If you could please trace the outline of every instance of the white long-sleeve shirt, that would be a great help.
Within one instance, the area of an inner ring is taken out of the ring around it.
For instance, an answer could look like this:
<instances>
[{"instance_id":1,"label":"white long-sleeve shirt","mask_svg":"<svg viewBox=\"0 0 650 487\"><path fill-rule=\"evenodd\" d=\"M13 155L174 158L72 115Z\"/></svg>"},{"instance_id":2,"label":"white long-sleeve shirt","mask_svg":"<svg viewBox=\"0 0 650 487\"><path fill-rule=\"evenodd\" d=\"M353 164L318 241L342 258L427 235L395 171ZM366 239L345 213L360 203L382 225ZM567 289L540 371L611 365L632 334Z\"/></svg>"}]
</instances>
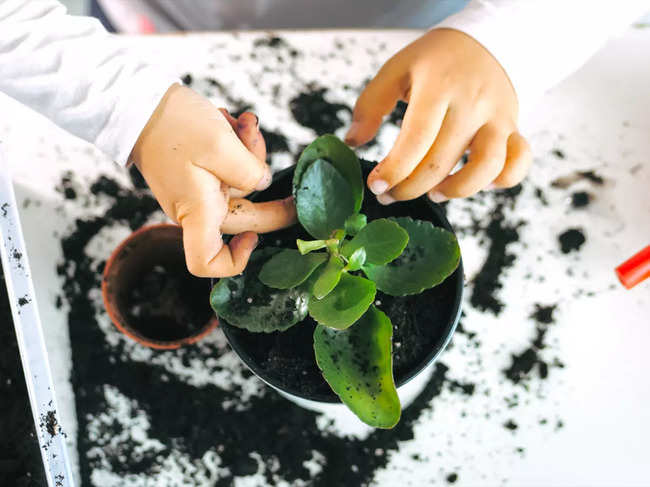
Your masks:
<instances>
[{"instance_id":1,"label":"white long-sleeve shirt","mask_svg":"<svg viewBox=\"0 0 650 487\"><path fill-rule=\"evenodd\" d=\"M94 144L119 163L125 164L138 136L163 95L176 78L160 66L153 66L131 54L94 19L67 15L64 7L54 0L0 0L0 91L40 112L68 131ZM650 0L620 0L616 2L601 0L472 0L466 8L436 26L458 29L475 38L500 62L513 84L523 106L576 69L612 35L650 9Z\"/></svg>"},{"instance_id":2,"label":"white long-sleeve shirt","mask_svg":"<svg viewBox=\"0 0 650 487\"><path fill-rule=\"evenodd\" d=\"M0 0L0 91L43 114L68 131L95 145L119 163L125 164L138 136L166 91L177 79L159 66L154 66L128 53L122 42L106 32L99 22L93 18L67 15L65 8L56 0Z\"/></svg>"},{"instance_id":3,"label":"white long-sleeve shirt","mask_svg":"<svg viewBox=\"0 0 650 487\"><path fill-rule=\"evenodd\" d=\"M516 91L521 107L525 110L530 108L541 94L575 71L605 43L609 37L618 33L650 10L650 0L472 0L464 10L449 17L435 27L453 28L465 32L482 44L500 63L508 75Z\"/></svg>"}]
</instances>

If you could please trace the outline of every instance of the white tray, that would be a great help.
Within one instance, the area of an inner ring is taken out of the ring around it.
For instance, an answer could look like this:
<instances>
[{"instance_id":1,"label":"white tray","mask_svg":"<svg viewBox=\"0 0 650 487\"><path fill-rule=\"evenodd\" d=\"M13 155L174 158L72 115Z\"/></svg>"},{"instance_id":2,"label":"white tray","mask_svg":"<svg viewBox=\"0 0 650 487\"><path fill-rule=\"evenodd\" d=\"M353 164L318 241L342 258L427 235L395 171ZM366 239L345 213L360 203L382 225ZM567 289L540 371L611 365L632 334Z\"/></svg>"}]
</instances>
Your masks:
<instances>
[{"instance_id":1,"label":"white tray","mask_svg":"<svg viewBox=\"0 0 650 487\"><path fill-rule=\"evenodd\" d=\"M70 487L75 486L65 440L65 433L59 422L58 407L37 304L15 196L8 165L0 145L0 239L2 243L0 251L19 349L35 426L47 480L49 487Z\"/></svg>"}]
</instances>

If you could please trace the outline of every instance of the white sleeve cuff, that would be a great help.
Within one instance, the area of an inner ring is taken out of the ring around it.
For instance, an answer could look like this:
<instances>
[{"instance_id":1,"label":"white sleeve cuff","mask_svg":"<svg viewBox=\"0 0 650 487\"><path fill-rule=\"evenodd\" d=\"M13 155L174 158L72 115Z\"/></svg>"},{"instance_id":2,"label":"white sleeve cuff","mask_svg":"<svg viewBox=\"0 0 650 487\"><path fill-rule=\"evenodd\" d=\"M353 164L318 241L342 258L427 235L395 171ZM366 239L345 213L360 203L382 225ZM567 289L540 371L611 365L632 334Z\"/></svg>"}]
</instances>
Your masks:
<instances>
[{"instance_id":1,"label":"white sleeve cuff","mask_svg":"<svg viewBox=\"0 0 650 487\"><path fill-rule=\"evenodd\" d=\"M118 163L124 166L128 163L129 156L139 136L166 92L175 83L180 83L180 80L172 76L163 75L156 69L149 67L145 67L130 80L129 89L124 91L118 99L106 124L98 134L97 138L94 142L97 147Z\"/></svg>"}]
</instances>

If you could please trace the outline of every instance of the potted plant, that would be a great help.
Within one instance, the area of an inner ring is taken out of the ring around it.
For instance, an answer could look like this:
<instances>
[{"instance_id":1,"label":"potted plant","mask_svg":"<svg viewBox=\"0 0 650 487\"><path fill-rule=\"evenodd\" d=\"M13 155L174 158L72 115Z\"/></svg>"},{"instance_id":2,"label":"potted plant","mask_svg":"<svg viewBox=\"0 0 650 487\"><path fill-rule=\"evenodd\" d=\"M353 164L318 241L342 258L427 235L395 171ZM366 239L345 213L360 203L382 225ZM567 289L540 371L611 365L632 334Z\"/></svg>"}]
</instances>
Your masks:
<instances>
[{"instance_id":1,"label":"potted plant","mask_svg":"<svg viewBox=\"0 0 650 487\"><path fill-rule=\"evenodd\" d=\"M187 271L182 241L182 230L180 226L169 224L158 224L143 227L135 231L115 249L105 265L102 282L102 294L105 308L112 322L121 332L145 346L156 349L174 349L195 343L205 337L218 326L218 320L202 297L209 288L210 280L194 277Z\"/></svg>"},{"instance_id":2,"label":"potted plant","mask_svg":"<svg viewBox=\"0 0 650 487\"><path fill-rule=\"evenodd\" d=\"M397 389L427 367L448 342L457 322L462 291L462 273L459 247L447 221L435 205L422 199L384 207L373 198L364 200L363 175L371 170L372 164L361 164L354 152L333 135L325 135L317 139L303 151L296 166L279 174L269 189L254 196L258 200L281 197L291 190L295 199L299 225L269 234L252 256L246 271L242 275L219 280L213 287L210 300L231 345L253 372L285 394L307 401L325 403L342 402L365 423L374 427L391 428L400 420L401 406Z\"/></svg>"}]
</instances>

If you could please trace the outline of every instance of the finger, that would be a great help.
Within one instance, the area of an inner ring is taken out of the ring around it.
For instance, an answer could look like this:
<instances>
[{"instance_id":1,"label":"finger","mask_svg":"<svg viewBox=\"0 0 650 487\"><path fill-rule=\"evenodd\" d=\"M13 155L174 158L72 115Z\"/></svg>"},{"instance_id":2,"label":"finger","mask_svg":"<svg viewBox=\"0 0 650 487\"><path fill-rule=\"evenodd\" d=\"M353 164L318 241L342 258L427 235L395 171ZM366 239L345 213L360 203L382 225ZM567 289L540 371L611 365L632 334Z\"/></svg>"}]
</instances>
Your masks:
<instances>
[{"instance_id":1,"label":"finger","mask_svg":"<svg viewBox=\"0 0 650 487\"><path fill-rule=\"evenodd\" d=\"M439 184L429 191L429 197L436 202L441 202L451 198L457 198L468 197L487 187L501 172L505 163L508 134L503 127L492 124L486 124L478 130L470 146L470 154L467 164L454 174L448 176Z\"/></svg>"},{"instance_id":2,"label":"finger","mask_svg":"<svg viewBox=\"0 0 650 487\"><path fill-rule=\"evenodd\" d=\"M237 125L236 132L239 138L248 150L252 153L261 161L265 162L267 153L264 138L259 128L259 120L257 116L250 112L244 112L237 120Z\"/></svg>"},{"instance_id":3,"label":"finger","mask_svg":"<svg viewBox=\"0 0 650 487\"><path fill-rule=\"evenodd\" d=\"M187 267L190 273L199 277L227 277L239 274L244 270L250 256L258 242L258 236L252 232L246 232L233 237L229 245L225 245L222 240L218 225L214 220L214 214L208 211L195 210L180 221L183 229L183 240Z\"/></svg>"},{"instance_id":4,"label":"finger","mask_svg":"<svg viewBox=\"0 0 650 487\"><path fill-rule=\"evenodd\" d=\"M408 200L416 198L426 193L442 181L452 170L464 153L476 131L477 127L470 123L464 115L455 110L450 110L447 115L438 135L433 145L420 163L407 178L392 189L388 194L379 196L377 200L386 205L396 200Z\"/></svg>"},{"instance_id":5,"label":"finger","mask_svg":"<svg viewBox=\"0 0 650 487\"><path fill-rule=\"evenodd\" d=\"M192 201L178 205L176 218L183 230L183 242L187 267L190 273L200 277L225 277L235 275L242 272L252 251L257 243L257 235L250 232L239 235L231 240L230 245L224 245L221 236L220 225L227 213L227 197L218 180L209 180L204 178L201 186L196 189L196 199Z\"/></svg>"},{"instance_id":6,"label":"finger","mask_svg":"<svg viewBox=\"0 0 650 487\"><path fill-rule=\"evenodd\" d=\"M375 77L366 86L356 102L353 112L352 123L345 137L345 142L352 146L363 145L373 138L382 122L384 116L391 113L398 101L403 98L405 91L405 82L401 79L402 71L390 60L380 70Z\"/></svg>"},{"instance_id":7,"label":"finger","mask_svg":"<svg viewBox=\"0 0 650 487\"><path fill-rule=\"evenodd\" d=\"M237 119L236 119L224 108L219 108L219 110L229 122L233 130L237 131Z\"/></svg>"},{"instance_id":8,"label":"finger","mask_svg":"<svg viewBox=\"0 0 650 487\"><path fill-rule=\"evenodd\" d=\"M251 191L255 189L265 189L271 183L271 171L264 161L259 160L253 153L249 151L239 139L236 133L232 128L226 116L221 111L220 115L221 123L227 126L227 129L217 130L214 137L212 147L202 151L193 164L210 172L217 178L230 186L245 191Z\"/></svg>"},{"instance_id":9,"label":"finger","mask_svg":"<svg viewBox=\"0 0 650 487\"><path fill-rule=\"evenodd\" d=\"M266 233L288 227L296 222L296 210L293 197L289 197L284 199L260 203L254 203L248 200L242 199L232 199L229 203L229 210L221 227L222 232L226 234L236 234L247 231L252 231L258 233Z\"/></svg>"},{"instance_id":10,"label":"finger","mask_svg":"<svg viewBox=\"0 0 650 487\"><path fill-rule=\"evenodd\" d=\"M494 187L499 188L508 188L519 184L526 176L532 163L532 152L529 144L525 138L518 132L514 132L509 136L507 144L507 152L505 164L503 169L493 183Z\"/></svg>"},{"instance_id":11,"label":"finger","mask_svg":"<svg viewBox=\"0 0 650 487\"><path fill-rule=\"evenodd\" d=\"M250 112L245 112L236 119L232 118L231 125L233 125L238 137L249 151L255 155L259 160L266 162L266 145L262 134L259 128L259 120L257 116ZM245 191L235 188L230 188L230 195L234 198L242 198L248 195L252 191ZM271 180L267 181L270 185Z\"/></svg>"},{"instance_id":12,"label":"finger","mask_svg":"<svg viewBox=\"0 0 650 487\"><path fill-rule=\"evenodd\" d=\"M370 174L367 180L369 189L376 194L381 194L397 185L405 179L415 170L431 148L438 135L448 110L447 101L439 99L431 87L427 87L426 91L414 92L411 96L397 140L387 156Z\"/></svg>"}]
</instances>

